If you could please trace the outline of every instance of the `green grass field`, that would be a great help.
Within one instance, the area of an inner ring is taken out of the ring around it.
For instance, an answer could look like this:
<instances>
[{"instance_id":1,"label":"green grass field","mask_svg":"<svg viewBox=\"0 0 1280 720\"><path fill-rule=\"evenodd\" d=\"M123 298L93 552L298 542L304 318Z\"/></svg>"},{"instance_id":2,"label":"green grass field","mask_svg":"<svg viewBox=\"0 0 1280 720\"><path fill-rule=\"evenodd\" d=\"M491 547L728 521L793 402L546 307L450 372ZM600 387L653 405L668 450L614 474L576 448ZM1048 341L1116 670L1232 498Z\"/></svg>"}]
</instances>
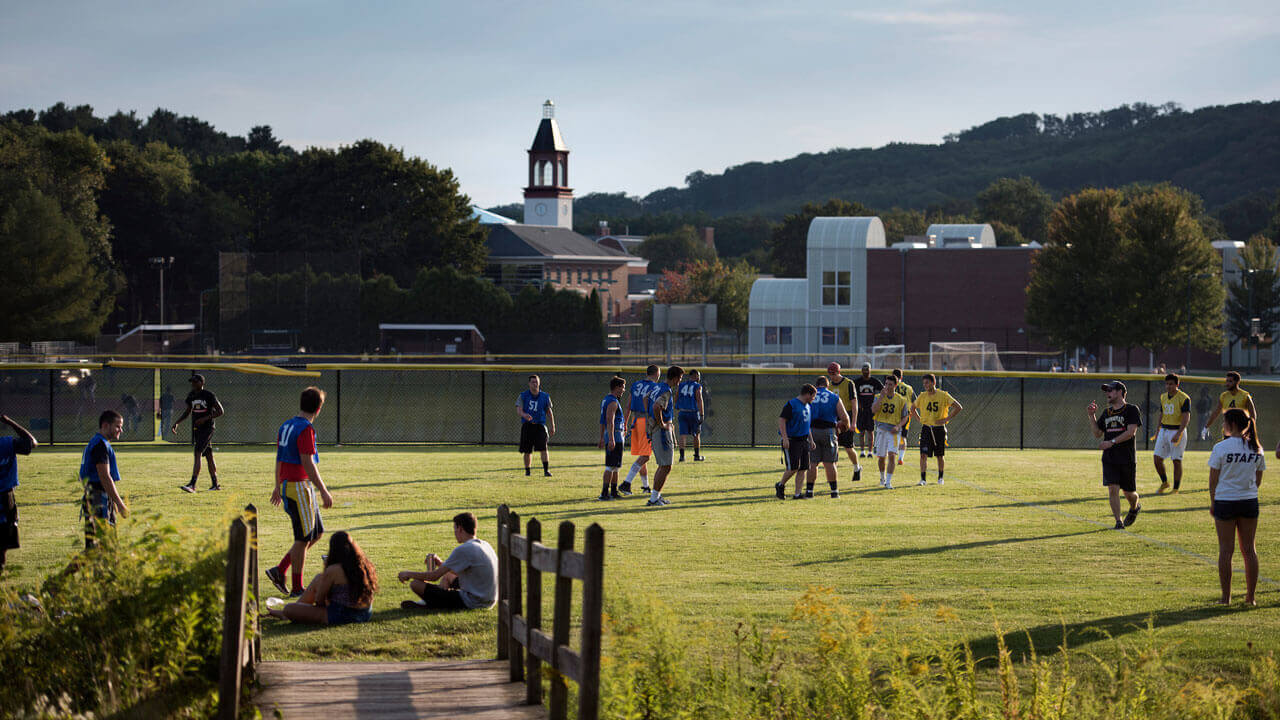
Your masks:
<instances>
[{"instance_id":1,"label":"green grass field","mask_svg":"<svg viewBox=\"0 0 1280 720\"><path fill-rule=\"evenodd\" d=\"M494 647L494 612L436 615L406 614L398 605L411 594L394 579L398 569L418 569L429 550L445 556L454 544L449 519L458 511L473 510L481 517L481 537L493 541L496 506L505 502L526 518L539 517L548 538L562 519L606 528L606 606L623 595L677 616L694 647L715 653L729 647L737 623L788 627L794 602L812 585L830 586L849 607L884 611L886 621L904 628L932 622L937 605L952 608L978 656L995 653L994 620L1016 650L1031 640L1043 652L1061 643L1064 625L1071 645L1108 655L1111 645L1100 632L1119 637L1144 629L1149 616L1181 662L1199 673L1236 675L1254 656L1280 646L1280 580L1275 551L1280 531L1266 481L1258 542L1262 563L1258 608L1217 607L1216 543L1208 506L1206 452L1189 453L1182 494L1156 497L1149 455L1140 456L1139 474L1144 510L1131 531L1113 532L1095 451L954 451L948 456L948 483L917 488L916 456L894 477L899 490L881 491L870 465L862 483L851 484L848 462L841 463L841 499L774 500L772 485L780 475L777 450L711 450L709 462L677 464L667 486L668 508L647 509L641 496L598 503L601 450L553 449L553 479L525 478L513 448L322 448L321 470L335 497L335 507L323 513L328 530L349 529L375 562L383 588L375 602L375 623L331 629L308 629L267 621L263 653L270 659L491 657ZM229 517L247 502L259 504L263 566L276 562L291 541L287 517L268 503L274 457L269 447L218 450L223 493L203 491L191 497L177 489L189 476L190 456L182 449L143 445L119 448L122 485L135 517L121 524L122 532L136 531L138 518L153 516L195 532L223 531ZM11 551L6 586L30 586L64 566L79 546L77 447L42 448L20 462L21 550ZM312 552L307 575L319 569L319 552ZM1235 595L1243 596L1243 575L1237 575Z\"/></svg>"}]
</instances>

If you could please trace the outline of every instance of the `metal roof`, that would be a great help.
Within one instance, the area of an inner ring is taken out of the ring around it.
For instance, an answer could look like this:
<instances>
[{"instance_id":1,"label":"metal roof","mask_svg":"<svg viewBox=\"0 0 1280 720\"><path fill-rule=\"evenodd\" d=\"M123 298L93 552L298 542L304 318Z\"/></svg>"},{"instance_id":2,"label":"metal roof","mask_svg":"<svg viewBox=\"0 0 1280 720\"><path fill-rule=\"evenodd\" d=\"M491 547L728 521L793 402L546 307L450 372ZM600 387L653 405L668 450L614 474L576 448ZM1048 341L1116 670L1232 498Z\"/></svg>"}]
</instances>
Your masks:
<instances>
[{"instance_id":1,"label":"metal roof","mask_svg":"<svg viewBox=\"0 0 1280 720\"><path fill-rule=\"evenodd\" d=\"M542 118L530 150L536 152L568 152L569 150L563 139L558 126L554 118Z\"/></svg>"},{"instance_id":2,"label":"metal roof","mask_svg":"<svg viewBox=\"0 0 1280 720\"><path fill-rule=\"evenodd\" d=\"M512 224L517 221L486 210L476 205L471 205L472 217L479 220L480 224L486 225L493 224Z\"/></svg>"},{"instance_id":3,"label":"metal roof","mask_svg":"<svg viewBox=\"0 0 1280 720\"><path fill-rule=\"evenodd\" d=\"M632 259L628 254L610 247L597 244L587 237L566 228L551 226L541 226L518 224L488 226L490 230L487 242L490 257L543 257L566 256L581 258L596 258L621 261Z\"/></svg>"},{"instance_id":4,"label":"metal roof","mask_svg":"<svg viewBox=\"0 0 1280 720\"><path fill-rule=\"evenodd\" d=\"M996 247L996 242L994 232L990 224L931 224L925 234L935 241L935 247L944 247L950 241L963 240L973 245L984 247Z\"/></svg>"},{"instance_id":5,"label":"metal roof","mask_svg":"<svg viewBox=\"0 0 1280 720\"><path fill-rule=\"evenodd\" d=\"M808 283L807 279L762 278L755 281L752 286L749 298L749 308L752 313L758 310L803 310L808 308L807 291Z\"/></svg>"},{"instance_id":6,"label":"metal roof","mask_svg":"<svg viewBox=\"0 0 1280 720\"><path fill-rule=\"evenodd\" d=\"M886 246L883 224L877 216L869 217L817 217L812 220L807 233L806 246L809 250L820 248L882 248Z\"/></svg>"},{"instance_id":7,"label":"metal roof","mask_svg":"<svg viewBox=\"0 0 1280 720\"><path fill-rule=\"evenodd\" d=\"M476 325L472 324L426 324L404 323L379 323L379 329L383 331L389 330L394 331L442 331L446 330L475 332L483 340L483 335Z\"/></svg>"}]
</instances>

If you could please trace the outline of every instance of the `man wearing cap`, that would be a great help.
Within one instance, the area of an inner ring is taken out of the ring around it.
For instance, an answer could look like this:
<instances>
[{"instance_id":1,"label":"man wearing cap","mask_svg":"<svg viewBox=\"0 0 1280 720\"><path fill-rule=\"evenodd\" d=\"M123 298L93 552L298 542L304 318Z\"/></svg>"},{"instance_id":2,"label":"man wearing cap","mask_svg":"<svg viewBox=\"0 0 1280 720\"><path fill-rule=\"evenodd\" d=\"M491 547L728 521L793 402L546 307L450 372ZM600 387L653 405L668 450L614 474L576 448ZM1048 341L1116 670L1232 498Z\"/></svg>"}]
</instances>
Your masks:
<instances>
[{"instance_id":1,"label":"man wearing cap","mask_svg":"<svg viewBox=\"0 0 1280 720\"><path fill-rule=\"evenodd\" d=\"M832 362L828 365L827 372L830 391L836 395L844 409L847 417L837 435L837 441L840 447L844 449L854 467L853 482L859 482L862 470L858 454L854 452L855 429L853 425L853 420L858 417L860 405L857 392L853 381L841 374L841 365L836 362Z\"/></svg>"},{"instance_id":2,"label":"man wearing cap","mask_svg":"<svg viewBox=\"0 0 1280 720\"><path fill-rule=\"evenodd\" d=\"M203 376L193 373L189 380L192 388L185 400L186 408L183 413L170 428L172 434L177 434L178 427L190 415L192 419L192 442L194 453L194 461L191 479L189 483L180 487L186 492L194 494L201 467L202 456L207 460L211 481L210 490L220 490L212 444L215 419L224 414L223 407L213 393L204 387L205 380Z\"/></svg>"},{"instance_id":3,"label":"man wearing cap","mask_svg":"<svg viewBox=\"0 0 1280 720\"><path fill-rule=\"evenodd\" d=\"M1135 437L1141 424L1141 415L1139 409L1126 401L1126 386L1117 380L1102 384L1101 389L1106 393L1108 404L1101 416L1097 415L1098 405L1096 401L1091 402L1087 408L1092 432L1100 441L1099 447L1102 451L1103 485L1108 488L1110 505L1115 521L1114 529L1121 530L1133 524L1141 508L1136 490L1136 446ZM1129 509L1122 521L1120 513L1120 495L1121 491L1129 502Z\"/></svg>"},{"instance_id":4,"label":"man wearing cap","mask_svg":"<svg viewBox=\"0 0 1280 720\"><path fill-rule=\"evenodd\" d=\"M866 450L869 444L874 449L873 435L875 428L872 406L877 396L883 390L883 384L881 380L871 376L871 367L870 363L863 363L861 370L861 374L854 382L858 403L856 419L857 428L860 432L859 443L860 456L871 457L873 452Z\"/></svg>"}]
</instances>

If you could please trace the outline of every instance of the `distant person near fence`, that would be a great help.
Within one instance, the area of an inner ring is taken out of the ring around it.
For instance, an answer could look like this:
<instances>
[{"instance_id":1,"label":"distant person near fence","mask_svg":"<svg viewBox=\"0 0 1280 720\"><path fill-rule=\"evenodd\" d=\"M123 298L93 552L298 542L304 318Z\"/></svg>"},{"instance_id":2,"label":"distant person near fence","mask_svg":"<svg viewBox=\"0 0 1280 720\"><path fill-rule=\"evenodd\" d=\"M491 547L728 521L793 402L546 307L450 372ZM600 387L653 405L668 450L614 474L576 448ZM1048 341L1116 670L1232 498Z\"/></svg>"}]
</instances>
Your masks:
<instances>
[{"instance_id":1,"label":"distant person near fence","mask_svg":"<svg viewBox=\"0 0 1280 720\"><path fill-rule=\"evenodd\" d=\"M646 425L654 459L658 466L650 493L650 498L645 505L652 507L662 507L670 503L660 494L671 471L675 453L674 394L684 374L683 368L674 364L667 370L665 383L660 383L653 398L649 404L649 412Z\"/></svg>"},{"instance_id":2,"label":"distant person near fence","mask_svg":"<svg viewBox=\"0 0 1280 720\"><path fill-rule=\"evenodd\" d=\"M1173 468L1172 492L1176 493L1180 491L1183 469L1182 457L1187 443L1187 428L1190 421L1191 407L1190 397L1179 388L1180 380L1176 374L1165 374L1166 391L1158 397L1161 416L1156 435L1153 459L1155 470L1162 483L1157 492L1163 494L1171 490L1164 464L1166 458L1171 461Z\"/></svg>"},{"instance_id":3,"label":"distant person near fence","mask_svg":"<svg viewBox=\"0 0 1280 720\"><path fill-rule=\"evenodd\" d=\"M857 388L851 379L842 375L840 363L832 362L827 366L827 372L830 390L837 395L849 420L838 427L837 439L840 447L844 449L854 467L853 482L859 482L862 470L858 453L854 451L855 438L858 433L855 423L860 414L860 406Z\"/></svg>"},{"instance_id":4,"label":"distant person near fence","mask_svg":"<svg viewBox=\"0 0 1280 720\"><path fill-rule=\"evenodd\" d=\"M705 460L701 453L701 425L705 411L702 390L700 371L696 369L689 371L688 378L680 383L677 394L676 407L679 413L678 419L679 429L679 462L685 462L686 437L692 438L695 462Z\"/></svg>"},{"instance_id":5,"label":"distant person near fence","mask_svg":"<svg viewBox=\"0 0 1280 720\"><path fill-rule=\"evenodd\" d=\"M823 465L831 498L839 498L837 466L840 451L837 435L837 427L848 426L849 417L839 396L829 389L829 379L825 376L819 376L815 381L816 392L811 405L811 436L816 447L811 452L810 463L806 477L805 498L812 498L819 464Z\"/></svg>"},{"instance_id":6,"label":"distant person near fence","mask_svg":"<svg viewBox=\"0 0 1280 720\"><path fill-rule=\"evenodd\" d=\"M891 373L897 381L895 391L905 399L908 411L914 403L916 394L914 388L904 381L902 368L894 368ZM901 465L905 462L904 458L908 444L908 437L911 421L909 412L906 421L900 434L898 464Z\"/></svg>"},{"instance_id":7,"label":"distant person near fence","mask_svg":"<svg viewBox=\"0 0 1280 720\"><path fill-rule=\"evenodd\" d=\"M1134 523L1141 508L1139 496L1136 490L1136 435L1141 425L1141 413L1136 406L1126 401L1127 389L1121 381L1112 381L1101 386L1106 395L1108 403L1100 417L1097 413L1098 405L1096 401L1090 403L1087 410L1094 436L1100 440L1099 446L1102 451L1103 485L1108 488L1110 506L1115 520L1114 530L1122 530ZM1120 496L1122 492L1129 504L1129 509L1122 521L1120 511Z\"/></svg>"},{"instance_id":8,"label":"distant person near fence","mask_svg":"<svg viewBox=\"0 0 1280 720\"><path fill-rule=\"evenodd\" d=\"M632 491L632 482L637 474L641 477L642 492L650 492L648 479L647 462L652 452L647 432L648 408L651 397L659 388L660 367L651 363L646 369L646 376L634 382L630 389L626 421L631 444L630 453L635 459L625 479L619 486L621 495L629 495Z\"/></svg>"},{"instance_id":9,"label":"distant person near fence","mask_svg":"<svg viewBox=\"0 0 1280 720\"><path fill-rule=\"evenodd\" d=\"M872 406L883 389L883 382L871 375L871 367L870 363L863 363L860 376L854 380L858 401L857 428L860 434L859 441L860 456L871 458L874 454L874 439L875 423L873 416ZM883 484L883 467L881 477Z\"/></svg>"},{"instance_id":10,"label":"distant person near fence","mask_svg":"<svg viewBox=\"0 0 1280 720\"><path fill-rule=\"evenodd\" d=\"M602 492L598 499L604 501L622 497L619 491L618 479L624 443L625 429L625 421L620 399L625 394L625 379L615 376L610 381L609 392L602 398L600 416L600 438L598 444L605 452Z\"/></svg>"},{"instance_id":11,"label":"distant person near fence","mask_svg":"<svg viewBox=\"0 0 1280 720\"><path fill-rule=\"evenodd\" d=\"M1219 396L1217 406L1207 420L1205 425L1206 429L1211 428L1214 422L1227 410L1237 408L1245 410L1254 420L1256 425L1258 418L1256 408L1251 394L1240 387L1241 381L1241 375L1235 371L1230 371L1225 374L1224 383L1225 389Z\"/></svg>"},{"instance_id":12,"label":"distant person near fence","mask_svg":"<svg viewBox=\"0 0 1280 720\"><path fill-rule=\"evenodd\" d=\"M550 476L548 446L549 440L555 433L555 420L551 398L548 393L541 391L540 376L531 374L528 378L528 389L521 392L517 400L518 416L522 420L519 450L523 457L525 476L531 475L531 455L534 450L539 451L545 478Z\"/></svg>"},{"instance_id":13,"label":"distant person near fence","mask_svg":"<svg viewBox=\"0 0 1280 720\"><path fill-rule=\"evenodd\" d=\"M800 388L799 394L784 405L778 417L778 429L783 457L784 470L780 480L775 485L775 493L778 499L785 499L787 481L795 475L795 494L792 499L804 499L804 494L801 488L802 479L806 476L811 460L811 451L817 448L812 436L812 411L811 404L816 394L816 387L807 383Z\"/></svg>"},{"instance_id":14,"label":"distant person near fence","mask_svg":"<svg viewBox=\"0 0 1280 720\"><path fill-rule=\"evenodd\" d=\"M224 414L223 406L214 394L205 387L205 378L199 374L193 374L189 379L191 390L185 399L186 409L170 428L171 433L176 435L178 427L189 415L192 419L191 433L194 461L190 481L181 488L188 493L196 493L196 484L200 473L202 456L207 462L211 481L210 491L220 490L212 442L216 419Z\"/></svg>"},{"instance_id":15,"label":"distant person near fence","mask_svg":"<svg viewBox=\"0 0 1280 720\"><path fill-rule=\"evenodd\" d=\"M957 416L964 408L949 392L936 388L936 377L930 372L921 377L924 391L917 396L911 408L911 414L921 419L920 446L920 485L927 485L927 460L930 456L936 458L937 468L937 484L944 484L945 454L948 442L946 425Z\"/></svg>"}]
</instances>

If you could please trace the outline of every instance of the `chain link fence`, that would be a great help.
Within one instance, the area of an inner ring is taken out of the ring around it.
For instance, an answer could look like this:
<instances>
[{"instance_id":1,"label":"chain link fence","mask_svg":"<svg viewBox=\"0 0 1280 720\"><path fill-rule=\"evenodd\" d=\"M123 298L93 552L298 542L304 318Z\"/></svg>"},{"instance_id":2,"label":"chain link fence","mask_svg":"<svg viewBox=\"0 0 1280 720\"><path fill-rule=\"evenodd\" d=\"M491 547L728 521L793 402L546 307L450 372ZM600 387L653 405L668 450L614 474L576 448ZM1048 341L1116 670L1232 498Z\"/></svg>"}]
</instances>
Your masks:
<instances>
[{"instance_id":1,"label":"chain link fence","mask_svg":"<svg viewBox=\"0 0 1280 720\"><path fill-rule=\"evenodd\" d=\"M385 366L323 368L319 378L282 377L213 369L200 371L227 412L217 421L216 444L272 443L279 424L296 413L300 389L312 384L327 390L327 402L316 426L321 444L517 444L520 430L515 404L531 373L540 375L543 389L552 396L556 430L554 444L588 446L598 441L600 402L615 371L607 368L488 368L456 366L426 369ZM150 441L162 428L166 442L189 443L190 420L174 436L167 429L184 409L190 371L172 369L93 367L0 371L0 411L28 427L42 443L81 444L93 435L100 412L111 408L125 416L124 441ZM954 374L941 377L940 382L965 408L949 426L949 443L963 448L1096 448L1096 442L1087 425L1085 408L1091 400L1106 401L1098 386L1110 376L1083 374L1038 375ZM710 446L770 446L777 442L777 419L783 405L798 393L801 384L816 380L818 371L704 370L706 392L703 443ZM1190 449L1209 449L1218 432L1200 441L1200 430L1223 388L1217 378L1185 378L1182 387L1192 398ZM1158 419L1158 397L1164 390L1163 381L1153 376L1122 376L1129 389L1128 399L1142 410L1144 425L1138 447L1149 450ZM1253 394L1265 436L1269 409L1280 406L1280 383L1246 380L1242 386ZM631 384L643 374L634 368L621 373ZM905 379L918 391L922 390L918 374L908 373ZM919 436L916 423L909 434L913 445Z\"/></svg>"}]
</instances>

